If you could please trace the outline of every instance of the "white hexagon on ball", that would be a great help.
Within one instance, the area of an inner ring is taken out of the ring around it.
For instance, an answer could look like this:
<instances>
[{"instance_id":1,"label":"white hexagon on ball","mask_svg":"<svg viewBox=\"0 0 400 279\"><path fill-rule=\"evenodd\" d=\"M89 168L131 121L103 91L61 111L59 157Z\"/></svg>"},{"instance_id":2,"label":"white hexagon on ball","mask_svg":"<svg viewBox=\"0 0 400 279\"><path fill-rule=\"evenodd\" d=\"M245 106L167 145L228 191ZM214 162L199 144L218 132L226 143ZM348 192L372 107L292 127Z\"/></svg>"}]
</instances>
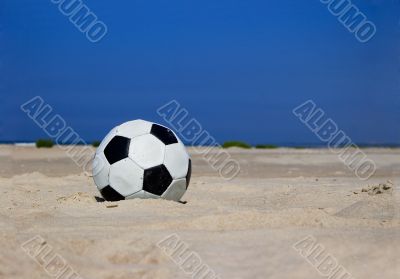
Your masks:
<instances>
[{"instance_id":1,"label":"white hexagon on ball","mask_svg":"<svg viewBox=\"0 0 400 279\"><path fill-rule=\"evenodd\" d=\"M185 193L187 188L187 183L186 179L181 179L177 180L174 180L165 192L163 193L162 198L169 200L177 200L179 201Z\"/></svg>"},{"instance_id":2,"label":"white hexagon on ball","mask_svg":"<svg viewBox=\"0 0 400 279\"><path fill-rule=\"evenodd\" d=\"M142 190L138 192L126 197L126 199L133 199L137 198L146 199L158 199L161 197L147 192L143 190Z\"/></svg>"},{"instance_id":3,"label":"white hexagon on ball","mask_svg":"<svg viewBox=\"0 0 400 279\"><path fill-rule=\"evenodd\" d=\"M164 160L165 146L162 142L151 134L146 134L148 135L139 136L132 139L130 145L129 153L129 157L134 161L141 167L144 169L150 168L162 164Z\"/></svg>"},{"instance_id":4,"label":"white hexagon on ball","mask_svg":"<svg viewBox=\"0 0 400 279\"><path fill-rule=\"evenodd\" d=\"M135 120L123 123L117 127L116 134L122 136L133 139L132 138L150 133L151 129L153 123L144 120L138 119L140 120Z\"/></svg>"},{"instance_id":5,"label":"white hexagon on ball","mask_svg":"<svg viewBox=\"0 0 400 279\"><path fill-rule=\"evenodd\" d=\"M181 143L174 143L176 144L167 145L165 149L165 155L164 164L170 173L173 179L177 179L186 177L188 170L189 160L189 156L185 149L184 145Z\"/></svg>"},{"instance_id":6,"label":"white hexagon on ball","mask_svg":"<svg viewBox=\"0 0 400 279\"><path fill-rule=\"evenodd\" d=\"M110 170L109 178L110 186L120 194L126 197L135 193L142 190L144 170L138 166L129 158L124 159L119 161L111 165Z\"/></svg>"},{"instance_id":7,"label":"white hexagon on ball","mask_svg":"<svg viewBox=\"0 0 400 279\"><path fill-rule=\"evenodd\" d=\"M102 189L109 184L109 174L110 166L106 158L105 157L103 152L100 153L95 155L95 157L93 160L93 178L98 189L100 190Z\"/></svg>"}]
</instances>

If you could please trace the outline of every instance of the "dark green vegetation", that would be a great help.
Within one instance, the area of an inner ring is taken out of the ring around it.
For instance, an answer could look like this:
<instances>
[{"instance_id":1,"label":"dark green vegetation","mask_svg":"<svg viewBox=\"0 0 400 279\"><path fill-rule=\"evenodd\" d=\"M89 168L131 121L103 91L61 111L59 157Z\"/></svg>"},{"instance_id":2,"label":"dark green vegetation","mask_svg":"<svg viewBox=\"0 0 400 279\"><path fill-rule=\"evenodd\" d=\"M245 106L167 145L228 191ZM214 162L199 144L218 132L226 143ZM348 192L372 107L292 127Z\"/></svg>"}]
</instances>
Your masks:
<instances>
[{"instance_id":1,"label":"dark green vegetation","mask_svg":"<svg viewBox=\"0 0 400 279\"><path fill-rule=\"evenodd\" d=\"M50 139L38 139L36 142L36 147L39 148L50 148L54 146L54 142Z\"/></svg>"},{"instance_id":2,"label":"dark green vegetation","mask_svg":"<svg viewBox=\"0 0 400 279\"><path fill-rule=\"evenodd\" d=\"M251 147L252 146L244 142L240 141L228 141L224 143L223 143L222 147L224 148L237 147L241 148L250 149Z\"/></svg>"},{"instance_id":3,"label":"dark green vegetation","mask_svg":"<svg viewBox=\"0 0 400 279\"><path fill-rule=\"evenodd\" d=\"M275 149L279 147L277 145L267 144L259 144L255 146L257 149Z\"/></svg>"},{"instance_id":4,"label":"dark green vegetation","mask_svg":"<svg viewBox=\"0 0 400 279\"><path fill-rule=\"evenodd\" d=\"M91 145L94 147L98 147L99 146L101 142L99 141L93 141Z\"/></svg>"}]
</instances>

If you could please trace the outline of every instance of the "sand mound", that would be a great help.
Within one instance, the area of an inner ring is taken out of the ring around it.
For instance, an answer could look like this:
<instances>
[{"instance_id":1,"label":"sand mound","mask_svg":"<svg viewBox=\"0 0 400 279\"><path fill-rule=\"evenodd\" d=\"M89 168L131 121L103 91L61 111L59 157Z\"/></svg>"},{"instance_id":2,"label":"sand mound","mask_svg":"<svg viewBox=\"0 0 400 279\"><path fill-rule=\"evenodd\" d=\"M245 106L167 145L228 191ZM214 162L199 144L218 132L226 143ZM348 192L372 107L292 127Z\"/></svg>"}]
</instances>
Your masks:
<instances>
[{"instance_id":1,"label":"sand mound","mask_svg":"<svg viewBox=\"0 0 400 279\"><path fill-rule=\"evenodd\" d=\"M66 197L61 197L57 199L57 202L62 203L74 203L78 202L87 203L96 203L96 201L95 197L87 193L83 192L78 192L74 194Z\"/></svg>"},{"instance_id":2,"label":"sand mound","mask_svg":"<svg viewBox=\"0 0 400 279\"><path fill-rule=\"evenodd\" d=\"M392 219L394 216L394 207L392 204L384 203L380 203L373 201L359 201L341 210L334 215L338 217L350 218L373 219Z\"/></svg>"},{"instance_id":3,"label":"sand mound","mask_svg":"<svg viewBox=\"0 0 400 279\"><path fill-rule=\"evenodd\" d=\"M369 194L370 195L376 195L385 193L392 194L393 190L393 186L394 186L392 181L389 180L385 183L381 183L377 185L370 185L367 187L363 188L361 192L365 192Z\"/></svg>"}]
</instances>

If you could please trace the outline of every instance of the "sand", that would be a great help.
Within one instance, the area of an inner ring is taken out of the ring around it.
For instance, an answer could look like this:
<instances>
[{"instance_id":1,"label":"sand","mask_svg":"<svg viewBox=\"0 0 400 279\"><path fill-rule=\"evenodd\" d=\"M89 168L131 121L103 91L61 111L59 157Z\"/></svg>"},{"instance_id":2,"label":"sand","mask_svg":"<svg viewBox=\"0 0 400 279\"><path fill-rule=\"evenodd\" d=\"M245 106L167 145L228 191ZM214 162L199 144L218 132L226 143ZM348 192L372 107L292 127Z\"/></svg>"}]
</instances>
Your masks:
<instances>
[{"instance_id":1,"label":"sand","mask_svg":"<svg viewBox=\"0 0 400 279\"><path fill-rule=\"evenodd\" d=\"M114 202L101 202L91 177L87 176L59 148L43 149L2 145L0 149L0 235L0 278L56 278L56 274L47 274L44 267L48 261L45 256L38 263L23 250L22 244L36 236L41 236L43 247L51 247L53 255L57 254L82 278L110 279L139 278L190 278L194 274L187 273L169 257L168 253L156 245L163 239L174 234L193 252L220 278L329 278L319 273L316 261L306 260L292 245L309 236L324 248L325 256L331 256L353 278L400 278L400 149L364 149L368 156L374 160L378 168L376 175L367 181L360 181L331 151L322 149L230 150L231 155L240 162L242 171L239 176L231 181L225 181L198 155L192 150L193 166L192 182L181 203L162 200L134 200ZM385 183L392 183L390 187L378 186ZM374 185L382 189L377 194Z\"/></svg>"}]
</instances>

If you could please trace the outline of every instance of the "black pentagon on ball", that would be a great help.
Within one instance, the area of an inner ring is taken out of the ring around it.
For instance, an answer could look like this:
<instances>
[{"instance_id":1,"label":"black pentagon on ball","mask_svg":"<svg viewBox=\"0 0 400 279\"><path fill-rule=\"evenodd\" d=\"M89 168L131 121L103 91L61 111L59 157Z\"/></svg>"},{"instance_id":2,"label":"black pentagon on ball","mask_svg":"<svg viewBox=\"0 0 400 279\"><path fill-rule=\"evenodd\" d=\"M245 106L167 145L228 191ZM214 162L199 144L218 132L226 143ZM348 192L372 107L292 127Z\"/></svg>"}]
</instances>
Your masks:
<instances>
[{"instance_id":1,"label":"black pentagon on ball","mask_svg":"<svg viewBox=\"0 0 400 279\"><path fill-rule=\"evenodd\" d=\"M192 170L192 166L191 159L189 159L188 170L186 177L186 190L188 187L190 182Z\"/></svg>"},{"instance_id":2,"label":"black pentagon on ball","mask_svg":"<svg viewBox=\"0 0 400 279\"><path fill-rule=\"evenodd\" d=\"M104 199L108 201L116 201L123 200L126 198L123 196L110 186L107 186L100 190L100 192L101 194Z\"/></svg>"},{"instance_id":3,"label":"black pentagon on ball","mask_svg":"<svg viewBox=\"0 0 400 279\"><path fill-rule=\"evenodd\" d=\"M164 165L158 165L160 166L153 167L145 170L144 173L143 190L156 195L161 196L169 186L173 180L170 174L167 169Z\"/></svg>"},{"instance_id":4,"label":"black pentagon on ball","mask_svg":"<svg viewBox=\"0 0 400 279\"><path fill-rule=\"evenodd\" d=\"M150 133L156 137L166 145L177 143L179 142L173 132L169 129L160 125L156 124L153 124Z\"/></svg>"},{"instance_id":5,"label":"black pentagon on ball","mask_svg":"<svg viewBox=\"0 0 400 279\"><path fill-rule=\"evenodd\" d=\"M107 159L110 165L123 159L127 158L129 153L130 139L125 137L119 136L115 136L108 144L105 149L104 152L105 156Z\"/></svg>"}]
</instances>

